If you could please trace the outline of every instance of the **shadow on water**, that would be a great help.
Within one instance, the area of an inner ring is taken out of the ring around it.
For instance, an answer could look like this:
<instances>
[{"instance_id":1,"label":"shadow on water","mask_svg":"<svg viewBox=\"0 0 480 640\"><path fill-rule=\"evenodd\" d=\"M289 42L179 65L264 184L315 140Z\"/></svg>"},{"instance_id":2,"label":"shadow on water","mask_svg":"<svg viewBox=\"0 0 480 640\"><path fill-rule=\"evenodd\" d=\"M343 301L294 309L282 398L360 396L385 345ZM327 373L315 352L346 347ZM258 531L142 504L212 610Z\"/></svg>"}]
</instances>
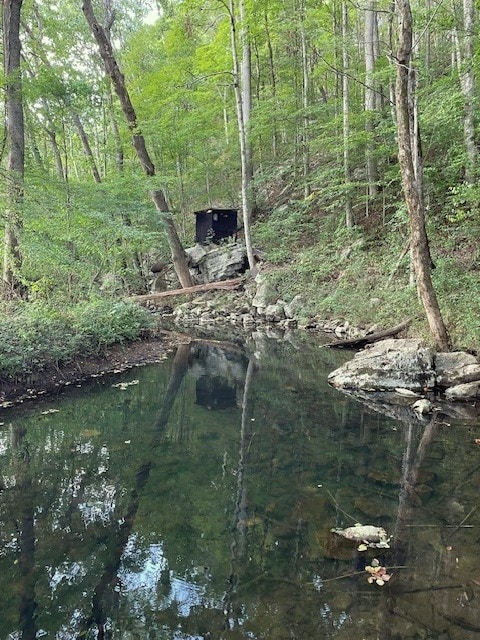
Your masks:
<instances>
[{"instance_id":1,"label":"shadow on water","mask_svg":"<svg viewBox=\"0 0 480 640\"><path fill-rule=\"evenodd\" d=\"M332 638L464 640L480 633L480 604L477 562L479 453L473 444L479 422L451 420L438 412L431 420L418 419L405 409L388 416L389 409L357 401L328 387L326 377L342 357L299 335L276 337L257 334L242 348L196 342L179 346L171 362L142 368L78 388L58 400L3 412L0 433L0 519L2 542L0 557L0 639L69 638L282 639ZM366 548L331 532L358 522L385 528L391 538L390 548ZM375 558L393 578L383 585L370 584L365 569Z\"/></svg>"}]
</instances>

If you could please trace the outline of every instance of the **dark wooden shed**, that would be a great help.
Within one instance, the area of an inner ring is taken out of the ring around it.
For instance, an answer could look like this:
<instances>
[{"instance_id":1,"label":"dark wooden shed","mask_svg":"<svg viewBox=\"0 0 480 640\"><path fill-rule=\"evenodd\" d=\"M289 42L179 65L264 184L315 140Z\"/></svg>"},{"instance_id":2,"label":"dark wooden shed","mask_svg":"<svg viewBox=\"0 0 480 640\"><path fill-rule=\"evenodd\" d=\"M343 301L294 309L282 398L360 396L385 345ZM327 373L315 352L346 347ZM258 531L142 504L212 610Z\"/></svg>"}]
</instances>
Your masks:
<instances>
[{"instance_id":1,"label":"dark wooden shed","mask_svg":"<svg viewBox=\"0 0 480 640\"><path fill-rule=\"evenodd\" d=\"M238 209L219 209L218 208L195 211L196 221L196 232L195 241L200 244L217 243L223 239L233 236L237 233L237 223Z\"/></svg>"}]
</instances>

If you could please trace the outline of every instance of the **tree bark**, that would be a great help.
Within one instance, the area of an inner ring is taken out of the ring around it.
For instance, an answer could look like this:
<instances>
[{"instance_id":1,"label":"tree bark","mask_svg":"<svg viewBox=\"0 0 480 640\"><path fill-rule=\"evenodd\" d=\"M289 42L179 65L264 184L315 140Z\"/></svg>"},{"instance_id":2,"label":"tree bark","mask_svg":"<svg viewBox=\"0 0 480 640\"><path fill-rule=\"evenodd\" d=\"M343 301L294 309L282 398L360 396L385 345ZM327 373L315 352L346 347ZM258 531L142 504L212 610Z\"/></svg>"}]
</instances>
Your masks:
<instances>
[{"instance_id":1,"label":"tree bark","mask_svg":"<svg viewBox=\"0 0 480 640\"><path fill-rule=\"evenodd\" d=\"M242 212L245 240L248 261L250 270L255 268L255 262L251 240L251 210L252 212L249 176L248 147L243 98L242 99L240 65L238 53L237 30L237 25L234 0L229 0L229 8L230 28L233 68L234 90L235 94L241 161L241 190Z\"/></svg>"},{"instance_id":2,"label":"tree bark","mask_svg":"<svg viewBox=\"0 0 480 640\"><path fill-rule=\"evenodd\" d=\"M7 161L7 184L6 188L8 205L5 215L3 275L4 295L8 297L21 292L23 288L18 275L22 262L18 236L22 225L22 220L20 211L23 198L23 190L25 143L24 118L22 96L22 83L20 62L21 54L20 29L20 19L22 4L22 0L3 0L3 32L4 54L4 68L6 80L5 97L6 121L6 139L9 151Z\"/></svg>"},{"instance_id":3,"label":"tree bark","mask_svg":"<svg viewBox=\"0 0 480 640\"><path fill-rule=\"evenodd\" d=\"M342 76L343 98L343 104L342 108L343 114L343 156L345 189L345 224L347 228L353 228L354 224L352 208L351 187L351 173L349 148L350 128L350 108L349 85L349 63L348 40L349 27L348 24L348 9L346 1L343 0L342 5L342 60L343 72Z\"/></svg>"},{"instance_id":4,"label":"tree bark","mask_svg":"<svg viewBox=\"0 0 480 640\"><path fill-rule=\"evenodd\" d=\"M73 110L72 115L73 121L77 129L83 147L84 153L90 167L94 181L98 184L101 183L101 179L99 171L86 133L80 118L78 114Z\"/></svg>"},{"instance_id":5,"label":"tree bark","mask_svg":"<svg viewBox=\"0 0 480 640\"><path fill-rule=\"evenodd\" d=\"M112 96L111 87L109 83L107 96L109 117L110 117L110 124L115 146L115 164L118 173L122 173L124 168L124 154L122 142L119 129L116 118Z\"/></svg>"},{"instance_id":6,"label":"tree bark","mask_svg":"<svg viewBox=\"0 0 480 640\"><path fill-rule=\"evenodd\" d=\"M310 82L310 73L308 59L308 53L307 40L305 28L305 17L306 9L304 0L301 0L300 29L301 57L302 82L301 89L302 108L303 112L302 123L302 132L301 136L302 142L302 154L303 176L304 186L303 184L304 198L308 198L311 192L310 185L310 146L309 133L310 121L308 112L309 106Z\"/></svg>"},{"instance_id":7,"label":"tree bark","mask_svg":"<svg viewBox=\"0 0 480 640\"><path fill-rule=\"evenodd\" d=\"M465 181L469 184L474 184L475 180L478 157L478 151L476 142L475 127L476 122L475 113L475 90L474 57L475 11L474 0L463 0L463 22L461 29L463 36L459 37L457 29L455 34L456 52L456 58L460 82L464 103L463 125L465 150L467 159L465 167Z\"/></svg>"},{"instance_id":8,"label":"tree bark","mask_svg":"<svg viewBox=\"0 0 480 640\"><path fill-rule=\"evenodd\" d=\"M265 7L264 15L266 43L268 52L268 65L271 87L271 95L274 107L274 112L272 118L273 135L272 136L272 150L273 160L277 157L278 140L277 121L275 113L276 109L277 93L276 87L277 83L272 43L270 34L267 7Z\"/></svg>"},{"instance_id":9,"label":"tree bark","mask_svg":"<svg viewBox=\"0 0 480 640\"><path fill-rule=\"evenodd\" d=\"M252 88L251 75L252 71L251 58L251 48L244 0L240 0L239 4L240 22L241 26L240 33L241 48L242 52L241 67L241 89L244 124L247 135L246 142L246 146L248 177L250 182L253 178L252 151L248 133L250 123L252 106Z\"/></svg>"},{"instance_id":10,"label":"tree bark","mask_svg":"<svg viewBox=\"0 0 480 640\"><path fill-rule=\"evenodd\" d=\"M397 0L397 7L400 20L399 31L399 41L396 58L397 69L396 78L396 104L398 151L398 156L405 200L409 216L412 256L419 296L423 305L432 336L437 348L442 351L447 351L450 347L449 336L443 320L431 278L431 260L425 224L425 214L422 193L422 174L415 175L415 168L420 166L414 157L414 149L412 145L412 127L410 70L413 33L413 24L410 4L409 0Z\"/></svg>"},{"instance_id":11,"label":"tree bark","mask_svg":"<svg viewBox=\"0 0 480 640\"><path fill-rule=\"evenodd\" d=\"M155 167L146 148L145 140L137 121L137 116L125 83L125 79L117 63L107 31L101 26L95 16L92 5L91 0L83 0L82 9L98 45L100 54L107 73L111 79L132 136L132 143L144 173L148 176L155 176ZM184 251L168 206L164 190L154 190L151 194L156 209L161 214L166 227L166 232L175 271L183 288L193 286L194 282L189 270L186 255Z\"/></svg>"},{"instance_id":12,"label":"tree bark","mask_svg":"<svg viewBox=\"0 0 480 640\"><path fill-rule=\"evenodd\" d=\"M164 298L179 295L195 294L218 289L229 290L238 289L244 282L244 277L240 277L234 279L208 283L194 286L187 288L173 290L169 290L157 293L144 294L130 297L129 299L140 303L147 303L150 301L160 300Z\"/></svg>"},{"instance_id":13,"label":"tree bark","mask_svg":"<svg viewBox=\"0 0 480 640\"><path fill-rule=\"evenodd\" d=\"M366 135L367 133L366 152L366 167L367 173L368 195L371 198L376 197L378 193L378 172L376 159L374 153L375 146L374 137L374 121L376 109L376 91L374 73L376 58L376 53L378 46L375 39L378 37L377 18L377 13L375 9L375 0L369 0L365 13L365 97Z\"/></svg>"},{"instance_id":14,"label":"tree bark","mask_svg":"<svg viewBox=\"0 0 480 640\"><path fill-rule=\"evenodd\" d=\"M26 141L28 141L30 149L36 165L39 169L44 170L44 162L37 141L34 128L32 123L31 118L26 118L25 124L26 136Z\"/></svg>"},{"instance_id":15,"label":"tree bark","mask_svg":"<svg viewBox=\"0 0 480 640\"><path fill-rule=\"evenodd\" d=\"M54 156L57 173L58 178L63 181L66 181L66 173L64 169L61 153L57 142L56 135L55 131L51 128L44 127L49 139L53 155Z\"/></svg>"}]
</instances>

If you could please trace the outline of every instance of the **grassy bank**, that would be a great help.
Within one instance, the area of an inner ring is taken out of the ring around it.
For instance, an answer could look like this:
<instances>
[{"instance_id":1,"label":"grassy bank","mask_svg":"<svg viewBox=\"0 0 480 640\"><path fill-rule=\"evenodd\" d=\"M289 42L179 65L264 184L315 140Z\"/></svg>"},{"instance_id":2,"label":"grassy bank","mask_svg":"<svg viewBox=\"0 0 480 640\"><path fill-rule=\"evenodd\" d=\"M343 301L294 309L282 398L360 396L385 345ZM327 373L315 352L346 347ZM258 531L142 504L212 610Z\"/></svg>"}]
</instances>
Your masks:
<instances>
[{"instance_id":1,"label":"grassy bank","mask_svg":"<svg viewBox=\"0 0 480 640\"><path fill-rule=\"evenodd\" d=\"M376 219L371 225L348 230L344 228L343 221L292 204L278 209L270 215L267 222L258 222L255 228L255 241L264 251L274 268L268 273L283 299L290 300L294 295L301 294L306 300L304 311L305 315L348 319L353 325L366 326L378 323L384 327L392 326L409 317L414 318L409 332L428 341L430 337L423 310L418 301L415 287L410 284L410 263L408 251L408 229L404 221L386 226ZM480 350L480 248L478 244L479 226L471 223L428 228L434 265L432 277L442 311L455 347Z\"/></svg>"},{"instance_id":2,"label":"grassy bank","mask_svg":"<svg viewBox=\"0 0 480 640\"><path fill-rule=\"evenodd\" d=\"M66 307L51 303L26 303L5 307L0 320L0 380L9 381L54 366L69 365L79 356L101 356L109 346L139 339L155 324L151 315L144 309L135 304L109 300L96 300Z\"/></svg>"}]
</instances>

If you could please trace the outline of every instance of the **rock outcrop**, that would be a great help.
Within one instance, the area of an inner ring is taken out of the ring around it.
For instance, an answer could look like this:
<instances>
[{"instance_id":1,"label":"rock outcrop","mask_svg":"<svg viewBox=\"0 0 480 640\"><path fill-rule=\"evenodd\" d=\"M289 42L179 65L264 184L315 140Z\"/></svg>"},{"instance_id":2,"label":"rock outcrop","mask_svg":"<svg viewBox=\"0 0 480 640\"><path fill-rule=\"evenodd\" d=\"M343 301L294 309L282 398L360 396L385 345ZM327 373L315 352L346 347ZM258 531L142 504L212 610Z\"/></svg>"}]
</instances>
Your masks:
<instances>
[{"instance_id":1,"label":"rock outcrop","mask_svg":"<svg viewBox=\"0 0 480 640\"><path fill-rule=\"evenodd\" d=\"M248 260L245 245L241 243L228 243L220 245L209 245L205 246L198 244L186 250L189 267L198 284L204 284L211 282L226 280L234 277L245 272L248 267Z\"/></svg>"},{"instance_id":2,"label":"rock outcrop","mask_svg":"<svg viewBox=\"0 0 480 640\"><path fill-rule=\"evenodd\" d=\"M371 345L356 354L353 359L329 375L328 380L333 386L350 390L362 390L383 391L401 388L422 392L435 387L434 355L432 350L422 346L421 341L417 339L387 339Z\"/></svg>"},{"instance_id":3,"label":"rock outcrop","mask_svg":"<svg viewBox=\"0 0 480 640\"><path fill-rule=\"evenodd\" d=\"M468 401L480 399L480 381L456 385L449 388L445 391L445 396L447 400L451 400Z\"/></svg>"},{"instance_id":4,"label":"rock outcrop","mask_svg":"<svg viewBox=\"0 0 480 640\"><path fill-rule=\"evenodd\" d=\"M328 379L332 386L350 391L395 391L402 394L405 390L424 393L435 390L445 391L445 397L449 400L475 400L480 398L480 364L474 356L464 352L442 353L434 353L431 349L424 347L419 339L388 339L373 344L356 354L353 359L331 373ZM432 408L418 405L417 413L428 413Z\"/></svg>"},{"instance_id":5,"label":"rock outcrop","mask_svg":"<svg viewBox=\"0 0 480 640\"><path fill-rule=\"evenodd\" d=\"M447 388L463 384L480 380L480 365L475 356L464 352L452 352L450 353L436 353L435 358L436 385L441 388Z\"/></svg>"}]
</instances>

